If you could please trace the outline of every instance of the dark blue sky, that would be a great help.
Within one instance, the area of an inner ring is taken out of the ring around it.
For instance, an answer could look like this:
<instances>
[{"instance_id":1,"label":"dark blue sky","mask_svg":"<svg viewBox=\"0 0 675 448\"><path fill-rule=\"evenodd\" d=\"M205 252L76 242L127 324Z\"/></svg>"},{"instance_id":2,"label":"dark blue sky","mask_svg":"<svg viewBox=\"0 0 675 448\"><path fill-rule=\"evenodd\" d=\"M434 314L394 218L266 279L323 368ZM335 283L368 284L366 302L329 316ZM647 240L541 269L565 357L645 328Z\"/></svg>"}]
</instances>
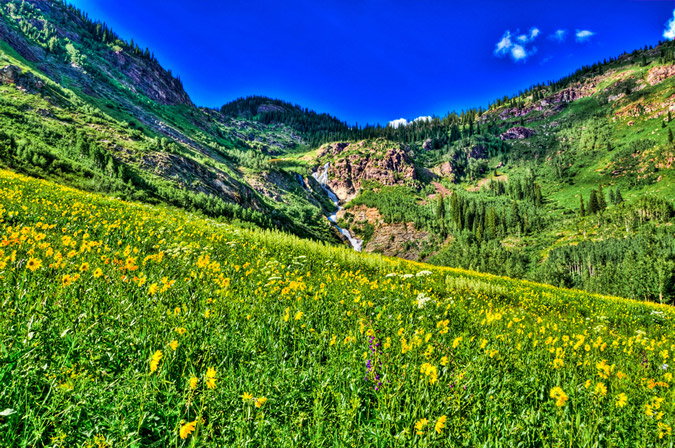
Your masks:
<instances>
[{"instance_id":1,"label":"dark blue sky","mask_svg":"<svg viewBox=\"0 0 675 448\"><path fill-rule=\"evenodd\" d=\"M402 117L407 119L478 106L538 82L562 77L582 65L658 42L672 17L675 1L504 1L294 0L276 1L248 0L209 1L131 0L71 0L74 4L87 12L92 19L105 21L120 35L152 50L162 65L178 74L195 104L216 107L237 97L258 94L279 98L334 115L350 123L383 123ZM561 39L552 37L557 30L566 30Z\"/></svg>"}]
</instances>

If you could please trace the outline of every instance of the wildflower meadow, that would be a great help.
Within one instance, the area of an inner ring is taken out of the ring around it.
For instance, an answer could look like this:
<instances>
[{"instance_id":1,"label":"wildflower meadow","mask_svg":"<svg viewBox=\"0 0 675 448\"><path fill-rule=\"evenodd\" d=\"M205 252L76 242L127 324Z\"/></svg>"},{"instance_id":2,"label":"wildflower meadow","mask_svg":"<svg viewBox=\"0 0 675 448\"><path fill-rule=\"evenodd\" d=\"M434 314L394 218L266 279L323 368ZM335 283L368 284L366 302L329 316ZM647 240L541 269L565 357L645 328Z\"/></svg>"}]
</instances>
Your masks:
<instances>
[{"instance_id":1,"label":"wildflower meadow","mask_svg":"<svg viewBox=\"0 0 675 448\"><path fill-rule=\"evenodd\" d=\"M134 204L0 171L0 446L99 447L346 446L350 447L445 446L672 446L674 314L671 307L562 289L488 275L356 253L278 233L253 230L168 208Z\"/></svg>"}]
</instances>

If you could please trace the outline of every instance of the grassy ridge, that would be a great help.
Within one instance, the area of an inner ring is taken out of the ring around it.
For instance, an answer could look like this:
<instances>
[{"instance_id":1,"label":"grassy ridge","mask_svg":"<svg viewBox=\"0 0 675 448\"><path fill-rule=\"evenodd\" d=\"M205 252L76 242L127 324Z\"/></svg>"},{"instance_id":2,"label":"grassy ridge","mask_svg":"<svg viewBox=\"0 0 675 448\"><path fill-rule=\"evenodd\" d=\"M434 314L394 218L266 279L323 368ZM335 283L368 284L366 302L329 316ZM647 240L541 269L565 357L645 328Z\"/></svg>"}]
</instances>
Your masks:
<instances>
[{"instance_id":1,"label":"grassy ridge","mask_svg":"<svg viewBox=\"0 0 675 448\"><path fill-rule=\"evenodd\" d=\"M0 446L385 446L568 445L669 446L674 415L669 362L673 349L673 310L669 307L595 295L482 274L360 254L299 239L275 232L256 232L199 218L184 212L122 202L2 171L0 175L0 304Z\"/></svg>"}]
</instances>

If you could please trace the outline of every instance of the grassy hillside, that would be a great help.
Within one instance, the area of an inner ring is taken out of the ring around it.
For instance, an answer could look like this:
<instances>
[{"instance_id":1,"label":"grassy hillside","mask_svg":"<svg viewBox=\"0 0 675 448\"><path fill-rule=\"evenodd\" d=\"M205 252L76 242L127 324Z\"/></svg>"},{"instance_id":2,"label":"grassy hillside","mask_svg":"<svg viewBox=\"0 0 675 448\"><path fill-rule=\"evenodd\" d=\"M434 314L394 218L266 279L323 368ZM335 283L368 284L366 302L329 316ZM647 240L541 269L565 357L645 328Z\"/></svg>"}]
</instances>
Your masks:
<instances>
[{"instance_id":1,"label":"grassy hillside","mask_svg":"<svg viewBox=\"0 0 675 448\"><path fill-rule=\"evenodd\" d=\"M302 240L280 233L247 230L170 208L133 204L0 170L0 384L0 444L4 446L465 446L492 445L551 446L596 444L626 446L670 446L674 412L670 358L674 345L673 308L370 255Z\"/></svg>"},{"instance_id":2,"label":"grassy hillside","mask_svg":"<svg viewBox=\"0 0 675 448\"><path fill-rule=\"evenodd\" d=\"M343 195L348 215L341 223L366 239L365 250L398 254L443 265L455 266L633 298L673 303L675 299L675 265L673 189L675 184L672 166L675 155L672 118L675 113L673 42L666 42L581 69L563 80L536 85L516 95L497 100L487 108L454 113L398 128L364 129L359 136L367 138L382 134L393 142L403 142L415 165L415 184L393 186L372 177L358 188L357 194ZM409 239L393 237L401 223L413 223L417 232L407 232ZM340 155L353 166L363 165L369 155ZM335 171L331 183L338 196L346 173ZM390 237L392 245L382 245L383 237ZM366 140L366 149L375 140ZM315 165L325 162L318 156Z\"/></svg>"}]
</instances>

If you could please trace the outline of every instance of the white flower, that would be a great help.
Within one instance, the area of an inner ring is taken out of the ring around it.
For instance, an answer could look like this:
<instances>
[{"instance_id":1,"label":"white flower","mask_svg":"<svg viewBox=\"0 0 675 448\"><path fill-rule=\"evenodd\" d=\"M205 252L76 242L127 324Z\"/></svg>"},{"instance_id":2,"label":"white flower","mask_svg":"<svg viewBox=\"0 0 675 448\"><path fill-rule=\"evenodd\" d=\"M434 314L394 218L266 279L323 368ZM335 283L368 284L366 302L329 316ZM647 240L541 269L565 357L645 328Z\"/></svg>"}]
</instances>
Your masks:
<instances>
[{"instance_id":1,"label":"white flower","mask_svg":"<svg viewBox=\"0 0 675 448\"><path fill-rule=\"evenodd\" d=\"M428 297L423 293L419 293L416 300L418 308L423 309L427 302L431 300L432 299Z\"/></svg>"},{"instance_id":2,"label":"white flower","mask_svg":"<svg viewBox=\"0 0 675 448\"><path fill-rule=\"evenodd\" d=\"M427 270L423 270L419 272L415 275L418 277L431 275L434 274L430 271Z\"/></svg>"}]
</instances>

